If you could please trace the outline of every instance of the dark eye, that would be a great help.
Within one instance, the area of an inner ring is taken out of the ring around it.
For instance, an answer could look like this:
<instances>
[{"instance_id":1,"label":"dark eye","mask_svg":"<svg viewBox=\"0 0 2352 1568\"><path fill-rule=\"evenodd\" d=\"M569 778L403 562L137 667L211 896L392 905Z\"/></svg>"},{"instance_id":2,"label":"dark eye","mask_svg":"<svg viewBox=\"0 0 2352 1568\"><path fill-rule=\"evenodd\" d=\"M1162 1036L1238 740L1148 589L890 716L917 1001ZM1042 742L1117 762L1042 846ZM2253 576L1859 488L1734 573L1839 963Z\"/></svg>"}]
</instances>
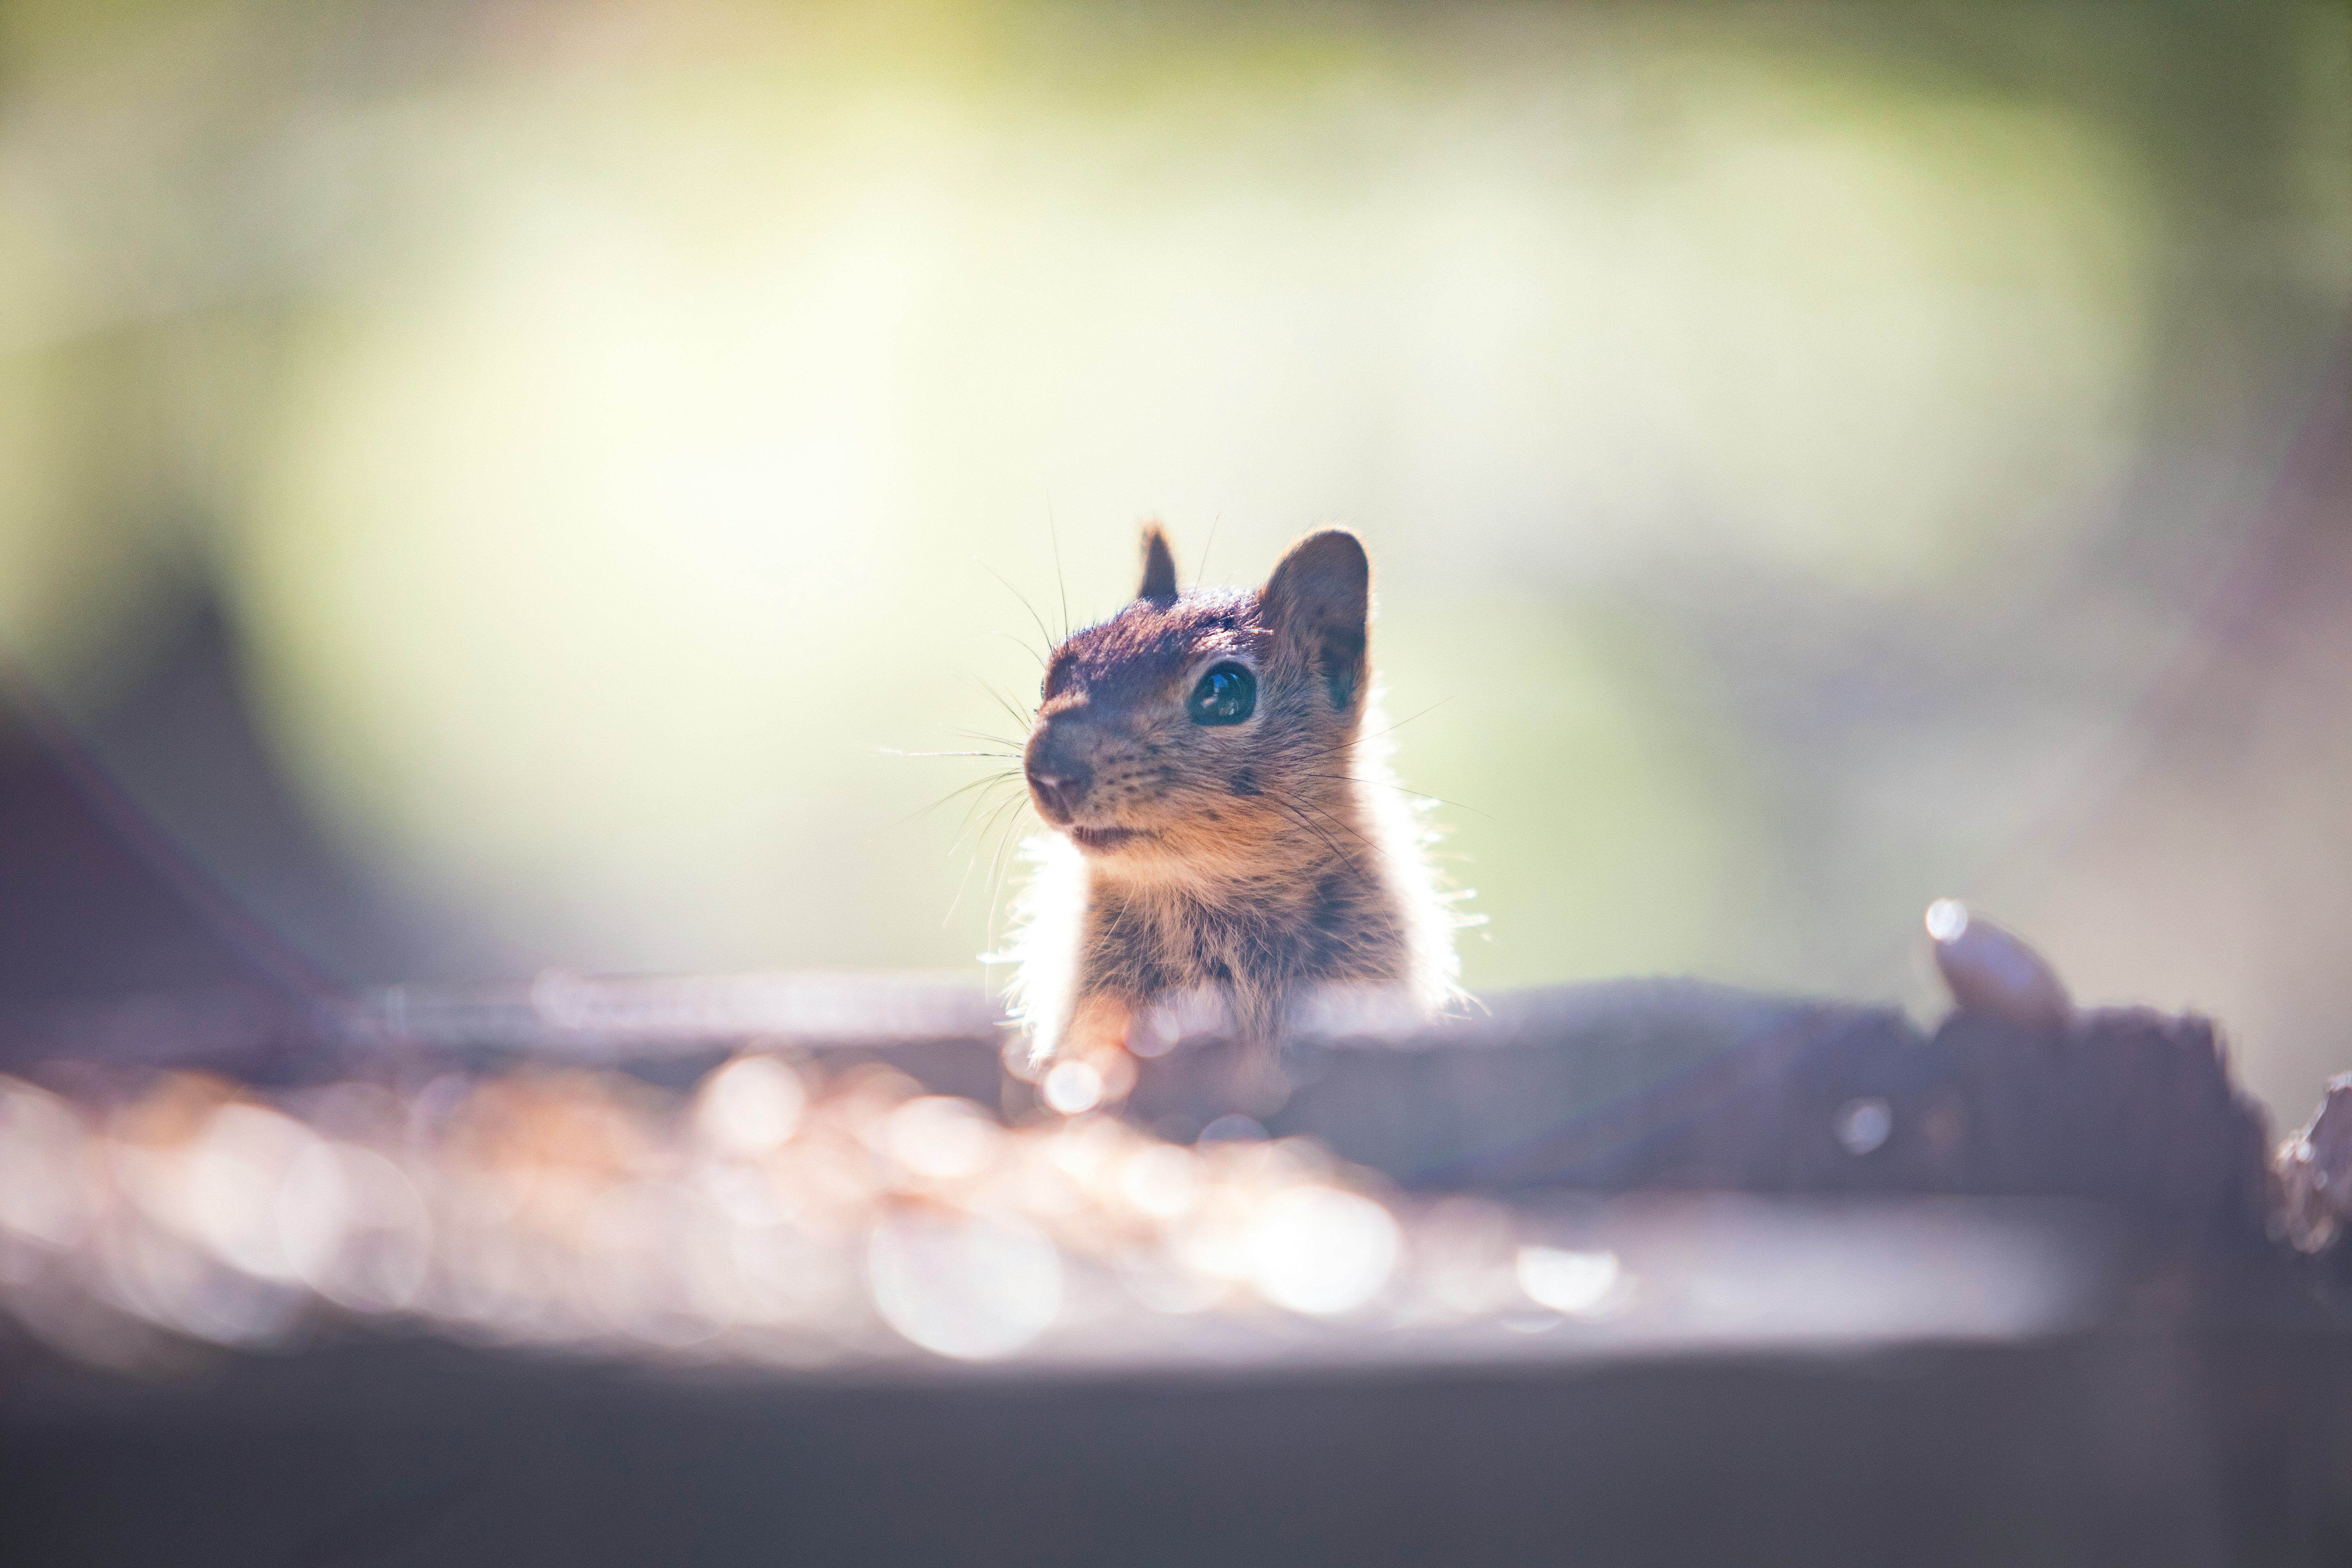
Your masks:
<instances>
[{"instance_id":1,"label":"dark eye","mask_svg":"<svg viewBox=\"0 0 2352 1568\"><path fill-rule=\"evenodd\" d=\"M1247 668L1232 662L1214 666L1201 678L1189 700L1190 715L1195 723L1205 725L1230 725L1246 721L1255 710L1255 678Z\"/></svg>"}]
</instances>

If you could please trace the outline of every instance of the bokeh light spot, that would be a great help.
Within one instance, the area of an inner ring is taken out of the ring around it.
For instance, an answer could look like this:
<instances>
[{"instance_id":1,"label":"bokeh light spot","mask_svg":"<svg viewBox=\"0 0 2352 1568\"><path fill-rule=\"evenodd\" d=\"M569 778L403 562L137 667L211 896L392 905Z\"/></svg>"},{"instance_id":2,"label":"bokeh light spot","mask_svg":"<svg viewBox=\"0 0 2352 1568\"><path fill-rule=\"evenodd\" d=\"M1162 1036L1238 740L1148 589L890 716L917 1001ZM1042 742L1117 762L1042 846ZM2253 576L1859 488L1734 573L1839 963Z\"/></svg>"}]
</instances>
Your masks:
<instances>
[{"instance_id":1,"label":"bokeh light spot","mask_svg":"<svg viewBox=\"0 0 2352 1568\"><path fill-rule=\"evenodd\" d=\"M996 1359L1019 1350L1048 1329L1061 1308L1063 1285L1061 1259L1051 1240L1027 1222L1004 1215L959 1215L907 1211L887 1215L872 1230L867 1251L868 1273L875 1305L887 1324L913 1343L945 1356L971 1360Z\"/></svg>"},{"instance_id":2,"label":"bokeh light spot","mask_svg":"<svg viewBox=\"0 0 2352 1568\"><path fill-rule=\"evenodd\" d=\"M738 1154L756 1156L769 1152L790 1139L799 1123L806 1102L806 1089L792 1068L770 1056L744 1055L726 1064L710 1076L700 1091L697 1121L702 1131L718 1147Z\"/></svg>"},{"instance_id":3,"label":"bokeh light spot","mask_svg":"<svg viewBox=\"0 0 2352 1568\"><path fill-rule=\"evenodd\" d=\"M1607 1250L1587 1251L1533 1246L1519 1248L1516 1268L1520 1287L1529 1298L1548 1309L1570 1316L1588 1315L1603 1307L1621 1285L1622 1268L1616 1253Z\"/></svg>"},{"instance_id":4,"label":"bokeh light spot","mask_svg":"<svg viewBox=\"0 0 2352 1568\"><path fill-rule=\"evenodd\" d=\"M1327 1187L1307 1186L1267 1198L1251 1221L1246 1244L1250 1281L1266 1300L1293 1311L1319 1316L1349 1312L1369 1303L1387 1283L1399 1260L1402 1244L1398 1226L1383 1206L1367 1197Z\"/></svg>"}]
</instances>

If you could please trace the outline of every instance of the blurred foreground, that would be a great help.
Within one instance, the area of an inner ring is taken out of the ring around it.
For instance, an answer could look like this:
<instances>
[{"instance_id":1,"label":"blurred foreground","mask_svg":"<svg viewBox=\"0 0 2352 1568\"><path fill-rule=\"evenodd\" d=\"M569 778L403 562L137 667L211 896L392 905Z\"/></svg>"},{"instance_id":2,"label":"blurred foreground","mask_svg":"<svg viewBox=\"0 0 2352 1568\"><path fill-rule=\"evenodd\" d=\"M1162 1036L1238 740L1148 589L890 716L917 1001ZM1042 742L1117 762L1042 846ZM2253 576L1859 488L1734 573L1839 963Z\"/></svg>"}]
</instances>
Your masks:
<instances>
[{"instance_id":1,"label":"blurred foreground","mask_svg":"<svg viewBox=\"0 0 2352 1568\"><path fill-rule=\"evenodd\" d=\"M160 1005L141 1016L149 1062L58 1059L0 1083L0 1538L10 1561L567 1563L959 1559L974 1563L1517 1563L1578 1542L1626 1563L2327 1563L2352 1540L2352 1340L2333 1226L2284 1227L2259 1114L2233 1096L2209 1027L2139 1012L2028 1023L1963 1010L1924 1036L1895 1012L1679 985L1622 985L1499 997L1493 1016L1402 1032L1354 1024L1301 1040L1260 1120L1227 1111L1236 1062L1213 1036L1028 1082L967 1026L978 993L802 977L641 985L557 976L504 993L385 993L291 1050L269 1030L175 1042ZM2287 1152L2315 1171L2350 1172L2342 1127Z\"/></svg>"},{"instance_id":2,"label":"blurred foreground","mask_svg":"<svg viewBox=\"0 0 2352 1568\"><path fill-rule=\"evenodd\" d=\"M2091 1316L2105 1282L2061 1215L1915 1206L1820 1214L1732 1201L1508 1205L1465 1195L1404 1197L1306 1138L1222 1137L1193 1149L1099 1116L1005 1128L990 1110L874 1064L832 1077L754 1054L720 1067L685 1104L636 1080L582 1073L436 1079L413 1098L351 1082L264 1100L215 1079L173 1074L110 1107L94 1128L77 1106L21 1082L0 1086L0 1306L56 1351L126 1371L172 1366L174 1339L253 1349L332 1341L338 1320L428 1327L467 1342L818 1368L886 1365L913 1346L940 1356L1132 1372L1153 1366L1464 1363L1784 1343L1834 1345L2044 1334Z\"/></svg>"}]
</instances>

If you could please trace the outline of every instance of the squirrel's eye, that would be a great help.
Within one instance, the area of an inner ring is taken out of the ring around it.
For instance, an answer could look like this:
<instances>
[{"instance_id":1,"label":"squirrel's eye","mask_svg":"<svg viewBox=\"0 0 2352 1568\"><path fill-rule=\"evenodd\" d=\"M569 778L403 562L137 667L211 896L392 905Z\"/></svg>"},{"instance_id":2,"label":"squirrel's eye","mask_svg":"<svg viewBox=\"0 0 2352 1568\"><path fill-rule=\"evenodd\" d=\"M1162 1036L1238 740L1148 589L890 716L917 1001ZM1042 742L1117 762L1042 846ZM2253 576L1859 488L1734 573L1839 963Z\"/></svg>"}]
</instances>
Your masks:
<instances>
[{"instance_id":1,"label":"squirrel's eye","mask_svg":"<svg viewBox=\"0 0 2352 1568\"><path fill-rule=\"evenodd\" d=\"M1190 715L1195 723L1205 725L1227 725L1242 722L1249 718L1255 710L1255 679L1248 668L1234 662L1214 666L1201 678L1189 700Z\"/></svg>"}]
</instances>

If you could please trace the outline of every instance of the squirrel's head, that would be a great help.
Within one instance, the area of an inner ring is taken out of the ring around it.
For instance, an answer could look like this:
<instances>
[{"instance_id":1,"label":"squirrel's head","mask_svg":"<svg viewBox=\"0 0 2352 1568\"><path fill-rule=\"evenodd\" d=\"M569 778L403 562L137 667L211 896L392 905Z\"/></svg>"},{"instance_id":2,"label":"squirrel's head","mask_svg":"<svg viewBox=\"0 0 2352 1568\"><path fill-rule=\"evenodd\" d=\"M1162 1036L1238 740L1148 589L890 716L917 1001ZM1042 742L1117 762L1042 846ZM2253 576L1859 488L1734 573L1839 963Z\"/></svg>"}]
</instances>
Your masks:
<instances>
[{"instance_id":1,"label":"squirrel's head","mask_svg":"<svg viewBox=\"0 0 2352 1568\"><path fill-rule=\"evenodd\" d=\"M1325 803L1343 792L1368 689L1369 560L1354 535L1337 530L1308 534L1286 553L1258 591L1182 594L1166 538L1155 523L1143 531L1143 575L1138 597L1108 620L1073 634L1052 652L1025 759L1028 787L1040 815L1099 863L1137 870L1248 870L1270 843L1344 840Z\"/></svg>"}]
</instances>

